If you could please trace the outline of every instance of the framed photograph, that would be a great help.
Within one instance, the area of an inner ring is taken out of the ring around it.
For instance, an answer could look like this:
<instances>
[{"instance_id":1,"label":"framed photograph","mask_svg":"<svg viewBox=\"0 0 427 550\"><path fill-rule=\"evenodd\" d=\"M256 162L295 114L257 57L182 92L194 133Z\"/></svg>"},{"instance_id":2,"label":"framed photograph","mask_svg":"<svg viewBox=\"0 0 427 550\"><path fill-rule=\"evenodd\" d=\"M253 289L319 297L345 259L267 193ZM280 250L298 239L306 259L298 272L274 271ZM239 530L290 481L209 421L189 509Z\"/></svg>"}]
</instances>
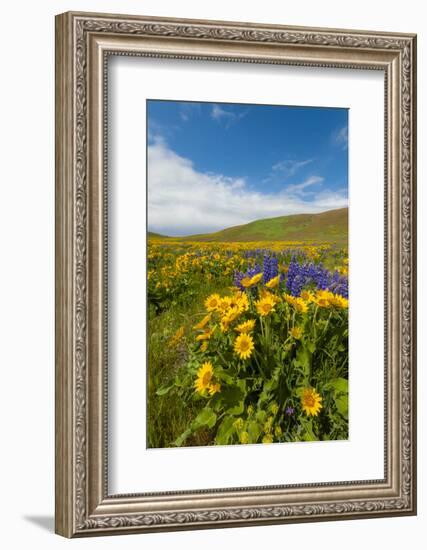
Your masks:
<instances>
[{"instance_id":1,"label":"framed photograph","mask_svg":"<svg viewBox=\"0 0 427 550\"><path fill-rule=\"evenodd\" d=\"M68 537L406 515L416 514L416 299L416 196L416 36L411 34L341 30L69 12L56 17L56 533Z\"/></svg>"}]
</instances>

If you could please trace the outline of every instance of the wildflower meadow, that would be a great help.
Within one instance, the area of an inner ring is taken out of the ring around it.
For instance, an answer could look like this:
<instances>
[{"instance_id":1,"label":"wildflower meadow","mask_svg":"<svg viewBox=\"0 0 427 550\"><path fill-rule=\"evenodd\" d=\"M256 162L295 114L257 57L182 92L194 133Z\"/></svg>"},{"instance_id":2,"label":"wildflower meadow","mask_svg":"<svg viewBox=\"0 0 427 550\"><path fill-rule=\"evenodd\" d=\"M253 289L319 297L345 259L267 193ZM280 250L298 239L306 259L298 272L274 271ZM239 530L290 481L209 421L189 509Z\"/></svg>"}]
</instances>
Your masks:
<instances>
[{"instance_id":1,"label":"wildflower meadow","mask_svg":"<svg viewBox=\"0 0 427 550\"><path fill-rule=\"evenodd\" d=\"M259 242L199 242L176 238L150 238L148 246L148 447L157 447L273 443L348 439L348 255L346 247L339 244L271 241Z\"/></svg>"}]
</instances>

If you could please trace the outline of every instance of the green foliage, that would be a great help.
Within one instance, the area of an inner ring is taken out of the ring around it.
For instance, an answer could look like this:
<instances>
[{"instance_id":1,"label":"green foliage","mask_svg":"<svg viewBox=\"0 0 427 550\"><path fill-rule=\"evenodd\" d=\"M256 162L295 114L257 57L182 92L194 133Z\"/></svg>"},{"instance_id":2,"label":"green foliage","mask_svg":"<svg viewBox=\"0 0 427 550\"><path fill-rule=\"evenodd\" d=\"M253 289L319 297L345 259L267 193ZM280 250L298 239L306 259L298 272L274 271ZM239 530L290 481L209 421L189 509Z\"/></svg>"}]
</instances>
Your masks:
<instances>
[{"instance_id":1,"label":"green foliage","mask_svg":"<svg viewBox=\"0 0 427 550\"><path fill-rule=\"evenodd\" d=\"M314 292L304 299L305 309L301 312L282 284L269 290L260 282L242 294L230 287L233 270L246 268L252 261L243 259L244 247L236 247L233 254L219 245L199 244L199 252L194 246L166 244L160 240L150 248L148 287L148 447L240 444L348 439L348 306L334 302L333 294L329 293L324 306L320 294ZM307 254L324 264L346 269L346 253L340 248L307 247ZM243 357L236 351L237 327L250 319L254 321L254 328L247 332L254 344L249 356ZM212 366L212 376L202 391L195 390L202 366L208 363ZM204 304L211 294L218 294L227 307L206 311ZM312 409L310 415L304 405L304 392L311 387L320 407ZM275 305L267 315L261 315L257 307L261 299L271 296ZM203 328L195 328L208 314L209 318ZM233 306L238 312L230 322L223 321L232 318ZM284 264L290 259L291 253L283 257Z\"/></svg>"}]
</instances>

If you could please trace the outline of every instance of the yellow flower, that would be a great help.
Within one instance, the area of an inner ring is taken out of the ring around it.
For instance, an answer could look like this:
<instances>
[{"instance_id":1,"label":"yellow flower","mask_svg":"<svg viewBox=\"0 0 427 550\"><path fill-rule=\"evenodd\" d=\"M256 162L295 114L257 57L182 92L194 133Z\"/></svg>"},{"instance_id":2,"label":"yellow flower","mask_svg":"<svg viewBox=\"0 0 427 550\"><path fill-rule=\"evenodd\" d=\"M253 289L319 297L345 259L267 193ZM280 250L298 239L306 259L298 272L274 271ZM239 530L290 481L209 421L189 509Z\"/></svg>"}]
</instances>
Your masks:
<instances>
[{"instance_id":1,"label":"yellow flower","mask_svg":"<svg viewBox=\"0 0 427 550\"><path fill-rule=\"evenodd\" d=\"M284 296L285 301L296 309L297 312L301 313L305 313L308 311L308 307L307 303L303 298L299 297L294 297L290 295L286 294Z\"/></svg>"},{"instance_id":2,"label":"yellow flower","mask_svg":"<svg viewBox=\"0 0 427 550\"><path fill-rule=\"evenodd\" d=\"M228 296L229 302L229 307L232 308L238 307L238 297L235 293L233 296L229 297Z\"/></svg>"},{"instance_id":3,"label":"yellow flower","mask_svg":"<svg viewBox=\"0 0 427 550\"><path fill-rule=\"evenodd\" d=\"M202 364L202 366L198 369L197 374L197 378L194 384L195 389L198 393L202 394L210 387L213 376L213 365L209 361Z\"/></svg>"},{"instance_id":4,"label":"yellow flower","mask_svg":"<svg viewBox=\"0 0 427 550\"><path fill-rule=\"evenodd\" d=\"M221 298L217 309L220 313L224 313L227 311L231 304L231 300L230 297L226 296L226 297Z\"/></svg>"},{"instance_id":5,"label":"yellow flower","mask_svg":"<svg viewBox=\"0 0 427 550\"><path fill-rule=\"evenodd\" d=\"M297 297L294 303L294 306L297 312L301 313L305 313L308 311L308 307L306 302L302 299Z\"/></svg>"},{"instance_id":6,"label":"yellow flower","mask_svg":"<svg viewBox=\"0 0 427 550\"><path fill-rule=\"evenodd\" d=\"M320 307L325 308L329 308L330 304L328 299L320 297L316 297L315 299L315 303Z\"/></svg>"},{"instance_id":7,"label":"yellow flower","mask_svg":"<svg viewBox=\"0 0 427 550\"><path fill-rule=\"evenodd\" d=\"M278 412L279 408L277 404L278 403L273 402L270 408L271 411L273 415L276 415Z\"/></svg>"},{"instance_id":8,"label":"yellow flower","mask_svg":"<svg viewBox=\"0 0 427 550\"><path fill-rule=\"evenodd\" d=\"M265 288L261 288L260 293L260 297L264 299L264 298L268 298L270 299L276 304L280 302L280 297L279 297L276 295L271 293L267 290Z\"/></svg>"},{"instance_id":9,"label":"yellow flower","mask_svg":"<svg viewBox=\"0 0 427 550\"><path fill-rule=\"evenodd\" d=\"M229 308L224 316L224 317L228 322L229 323L233 322L241 313L241 310L236 306Z\"/></svg>"},{"instance_id":10,"label":"yellow flower","mask_svg":"<svg viewBox=\"0 0 427 550\"><path fill-rule=\"evenodd\" d=\"M208 329L205 329L203 333L198 335L196 338L196 342L197 341L209 340L213 333L215 329L214 327L212 330Z\"/></svg>"},{"instance_id":11,"label":"yellow flower","mask_svg":"<svg viewBox=\"0 0 427 550\"><path fill-rule=\"evenodd\" d=\"M275 303L274 299L270 296L265 296L267 297L262 298L256 302L255 301L256 308L258 312L261 316L266 316L270 314L274 309Z\"/></svg>"},{"instance_id":12,"label":"yellow flower","mask_svg":"<svg viewBox=\"0 0 427 550\"><path fill-rule=\"evenodd\" d=\"M222 333L227 333L229 328L229 321L227 317L223 317L220 322L220 329Z\"/></svg>"},{"instance_id":13,"label":"yellow flower","mask_svg":"<svg viewBox=\"0 0 427 550\"><path fill-rule=\"evenodd\" d=\"M312 292L305 290L303 290L300 295L300 298L307 302L309 302L313 300L313 296L314 297Z\"/></svg>"},{"instance_id":14,"label":"yellow flower","mask_svg":"<svg viewBox=\"0 0 427 550\"><path fill-rule=\"evenodd\" d=\"M301 404L304 411L308 416L317 416L322 408L321 402L323 398L317 393L315 389L311 388L305 388L302 393L301 400Z\"/></svg>"},{"instance_id":15,"label":"yellow flower","mask_svg":"<svg viewBox=\"0 0 427 550\"><path fill-rule=\"evenodd\" d=\"M184 326L181 326L170 339L168 345L168 347L172 347L177 346L177 345L183 336L185 331Z\"/></svg>"},{"instance_id":16,"label":"yellow flower","mask_svg":"<svg viewBox=\"0 0 427 550\"><path fill-rule=\"evenodd\" d=\"M215 311L219 306L221 298L218 294L212 294L205 300L204 304L207 310L210 311Z\"/></svg>"},{"instance_id":17,"label":"yellow flower","mask_svg":"<svg viewBox=\"0 0 427 550\"><path fill-rule=\"evenodd\" d=\"M290 331L291 336L295 339L300 339L302 335L303 332L301 328L297 326L294 326Z\"/></svg>"},{"instance_id":18,"label":"yellow flower","mask_svg":"<svg viewBox=\"0 0 427 550\"><path fill-rule=\"evenodd\" d=\"M260 281L263 276L263 274L261 273L259 273L255 275L250 279L251 283L251 286L253 286L260 282Z\"/></svg>"},{"instance_id":19,"label":"yellow flower","mask_svg":"<svg viewBox=\"0 0 427 550\"><path fill-rule=\"evenodd\" d=\"M348 299L347 299L340 295L336 294L333 295L333 296L329 298L329 301L331 305L339 308L346 309L348 308L348 303L349 305Z\"/></svg>"},{"instance_id":20,"label":"yellow flower","mask_svg":"<svg viewBox=\"0 0 427 550\"><path fill-rule=\"evenodd\" d=\"M342 275L348 275L348 267L345 265L341 266L336 266L335 269L337 271Z\"/></svg>"},{"instance_id":21,"label":"yellow flower","mask_svg":"<svg viewBox=\"0 0 427 550\"><path fill-rule=\"evenodd\" d=\"M249 302L248 297L246 293L242 292L235 296L236 304L238 308L239 308L241 312L247 311L249 308Z\"/></svg>"},{"instance_id":22,"label":"yellow flower","mask_svg":"<svg viewBox=\"0 0 427 550\"><path fill-rule=\"evenodd\" d=\"M249 436L248 432L244 431L243 430L240 434L239 439L241 444L248 444L249 442Z\"/></svg>"},{"instance_id":23,"label":"yellow flower","mask_svg":"<svg viewBox=\"0 0 427 550\"><path fill-rule=\"evenodd\" d=\"M277 276L271 279L266 283L266 287L270 289L275 288L279 285L280 279L280 275L277 275Z\"/></svg>"},{"instance_id":24,"label":"yellow flower","mask_svg":"<svg viewBox=\"0 0 427 550\"><path fill-rule=\"evenodd\" d=\"M236 338L234 345L234 350L238 356L242 359L246 359L250 357L254 348L254 345L252 337L249 334L243 333Z\"/></svg>"},{"instance_id":25,"label":"yellow flower","mask_svg":"<svg viewBox=\"0 0 427 550\"><path fill-rule=\"evenodd\" d=\"M325 308L329 308L331 305L331 301L334 297L334 296L331 292L324 290L318 290L314 299L314 302L320 307Z\"/></svg>"},{"instance_id":26,"label":"yellow flower","mask_svg":"<svg viewBox=\"0 0 427 550\"><path fill-rule=\"evenodd\" d=\"M210 384L210 386L208 388L209 395L213 395L216 393L220 392L221 388L221 385L218 383L214 383L216 384Z\"/></svg>"},{"instance_id":27,"label":"yellow flower","mask_svg":"<svg viewBox=\"0 0 427 550\"><path fill-rule=\"evenodd\" d=\"M285 292L284 297L285 300L288 304L293 305L295 300L295 299L296 298L289 294L287 294Z\"/></svg>"},{"instance_id":28,"label":"yellow flower","mask_svg":"<svg viewBox=\"0 0 427 550\"><path fill-rule=\"evenodd\" d=\"M245 288L249 288L256 285L260 281L263 276L263 273L259 273L250 278L249 277L245 277L240 281L241 285Z\"/></svg>"},{"instance_id":29,"label":"yellow flower","mask_svg":"<svg viewBox=\"0 0 427 550\"><path fill-rule=\"evenodd\" d=\"M200 349L203 353L206 352L206 351L208 347L208 342L206 339L202 344L200 348Z\"/></svg>"},{"instance_id":30,"label":"yellow flower","mask_svg":"<svg viewBox=\"0 0 427 550\"><path fill-rule=\"evenodd\" d=\"M247 333L251 332L254 329L256 321L252 319L246 321L239 324L235 329L237 332L242 333Z\"/></svg>"},{"instance_id":31,"label":"yellow flower","mask_svg":"<svg viewBox=\"0 0 427 550\"><path fill-rule=\"evenodd\" d=\"M251 285L252 287L251 280L249 277L244 277L240 282L241 285L245 288L249 288Z\"/></svg>"},{"instance_id":32,"label":"yellow flower","mask_svg":"<svg viewBox=\"0 0 427 550\"><path fill-rule=\"evenodd\" d=\"M271 434L267 434L263 436L262 443L267 444L269 444L273 442L273 438Z\"/></svg>"},{"instance_id":33,"label":"yellow flower","mask_svg":"<svg viewBox=\"0 0 427 550\"><path fill-rule=\"evenodd\" d=\"M194 325L193 329L198 330L202 330L210 320L211 318L211 314L207 314L198 324Z\"/></svg>"}]
</instances>

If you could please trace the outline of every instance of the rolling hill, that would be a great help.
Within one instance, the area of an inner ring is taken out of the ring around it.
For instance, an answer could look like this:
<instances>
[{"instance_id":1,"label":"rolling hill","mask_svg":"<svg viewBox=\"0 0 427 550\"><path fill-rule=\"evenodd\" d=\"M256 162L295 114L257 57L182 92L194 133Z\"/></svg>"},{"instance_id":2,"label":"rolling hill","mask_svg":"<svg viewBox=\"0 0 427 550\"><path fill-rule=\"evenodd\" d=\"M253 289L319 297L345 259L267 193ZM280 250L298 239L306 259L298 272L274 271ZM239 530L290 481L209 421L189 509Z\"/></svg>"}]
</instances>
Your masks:
<instances>
[{"instance_id":1,"label":"rolling hill","mask_svg":"<svg viewBox=\"0 0 427 550\"><path fill-rule=\"evenodd\" d=\"M153 232L148 232L148 239L154 240L159 239L165 239L169 238L168 236Z\"/></svg>"},{"instance_id":2,"label":"rolling hill","mask_svg":"<svg viewBox=\"0 0 427 550\"><path fill-rule=\"evenodd\" d=\"M315 214L303 214L283 216L258 220L247 224L231 227L214 233L191 235L179 238L181 240L208 242L233 242L266 241L272 240L279 241L332 242L344 244L348 241L348 207Z\"/></svg>"}]
</instances>

